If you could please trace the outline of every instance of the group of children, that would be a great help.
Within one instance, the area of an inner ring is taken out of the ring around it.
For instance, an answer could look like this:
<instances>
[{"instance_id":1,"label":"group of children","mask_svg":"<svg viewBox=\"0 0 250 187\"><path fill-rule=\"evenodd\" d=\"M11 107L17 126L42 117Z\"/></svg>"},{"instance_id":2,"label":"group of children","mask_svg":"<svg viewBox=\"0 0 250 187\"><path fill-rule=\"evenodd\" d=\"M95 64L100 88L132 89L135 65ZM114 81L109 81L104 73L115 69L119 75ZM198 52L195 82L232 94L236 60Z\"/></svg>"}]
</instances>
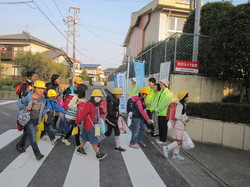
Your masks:
<instances>
[{"instance_id":1,"label":"group of children","mask_svg":"<svg viewBox=\"0 0 250 187\"><path fill-rule=\"evenodd\" d=\"M186 114L186 103L188 100L188 91L181 91L177 94L178 100L174 103L176 103L175 115L174 120L168 120L167 112L170 105L173 101L173 96L171 92L168 88L169 81L165 79L160 80L160 83L156 83L156 79L152 77L153 78L149 78L149 86L146 88L141 88L137 96L136 92L136 79L132 79L132 91L127 93L131 98L131 100L137 104L133 107L132 111L128 110L129 114L132 118L133 127L132 136L129 147L136 149L142 148L146 146L142 141L146 132L150 132L152 137L160 137L155 141L159 144L163 144L163 152L166 158L168 158L169 152L174 149L172 159L185 160L179 153L180 148L182 144L183 134L185 130L186 125L189 120ZM168 123L172 123L171 136L175 141L167 146L166 145L168 129ZM127 106L128 109L132 107Z\"/></svg>"},{"instance_id":2,"label":"group of children","mask_svg":"<svg viewBox=\"0 0 250 187\"><path fill-rule=\"evenodd\" d=\"M120 88L115 88L112 92L106 99L104 104L102 99L104 96L101 90L94 89L88 102L85 97L88 87L82 83L82 79L79 77L74 78L74 86L66 89L63 94L64 106L59 106L57 99L59 95L58 87L59 83L59 75L52 75L51 83L46 83L37 79L32 86L32 90L30 90L17 101L18 109L30 111L30 120L23 128L23 134L20 140L16 145L16 149L21 153L25 152L25 143L28 138L37 161L45 157L40 151L37 145L36 138L36 126L44 118L45 126L42 136L47 133L53 145L57 143L58 141L52 128L56 123L59 112L65 115L65 123L69 124L70 128L61 141L66 145L70 145L69 138L72 134L72 130L76 129L76 133L74 133L77 148L75 152L81 155L86 155L84 146L88 140L96 153L96 158L100 160L106 157L107 154L101 153L99 149L100 142L111 135L113 129L115 133L115 151L123 152L127 150L121 147L120 138L120 131L118 125L118 119L123 114L119 111L120 99L123 93ZM157 136L157 131L159 131L159 139L158 143L166 143L167 129L167 122L166 115L167 109L172 100L172 95L168 88L168 80L161 80L158 85L151 77L150 82L154 82L147 88L144 87L139 90L139 93L131 98L133 105L131 109L133 126L132 134L129 147L136 149L143 148L146 146L143 142L143 137L148 129L154 130L153 136ZM163 146L165 156L168 157L169 151L174 150L173 158L183 160L184 158L179 155L179 151L185 126L188 121L186 114L186 103L188 100L188 94L185 90L178 93L179 102L177 102L176 117L172 131L172 138L176 140L168 146ZM103 118L107 126L107 131L102 135L97 137L95 131ZM79 124L83 124L82 132L80 133ZM158 118L158 125L156 122Z\"/></svg>"}]
</instances>

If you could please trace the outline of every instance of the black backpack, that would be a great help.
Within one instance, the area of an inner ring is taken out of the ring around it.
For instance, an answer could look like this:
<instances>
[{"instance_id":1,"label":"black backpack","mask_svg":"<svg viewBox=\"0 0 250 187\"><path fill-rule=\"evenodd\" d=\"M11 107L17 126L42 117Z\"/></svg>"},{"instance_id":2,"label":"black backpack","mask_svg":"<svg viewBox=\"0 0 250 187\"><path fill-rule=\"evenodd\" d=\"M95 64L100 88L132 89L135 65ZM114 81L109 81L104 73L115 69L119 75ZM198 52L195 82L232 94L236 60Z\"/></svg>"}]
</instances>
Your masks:
<instances>
[{"instance_id":1,"label":"black backpack","mask_svg":"<svg viewBox=\"0 0 250 187\"><path fill-rule=\"evenodd\" d=\"M135 105L136 103L132 101L132 98L130 98L127 102L127 113L132 112L135 110Z\"/></svg>"}]
</instances>

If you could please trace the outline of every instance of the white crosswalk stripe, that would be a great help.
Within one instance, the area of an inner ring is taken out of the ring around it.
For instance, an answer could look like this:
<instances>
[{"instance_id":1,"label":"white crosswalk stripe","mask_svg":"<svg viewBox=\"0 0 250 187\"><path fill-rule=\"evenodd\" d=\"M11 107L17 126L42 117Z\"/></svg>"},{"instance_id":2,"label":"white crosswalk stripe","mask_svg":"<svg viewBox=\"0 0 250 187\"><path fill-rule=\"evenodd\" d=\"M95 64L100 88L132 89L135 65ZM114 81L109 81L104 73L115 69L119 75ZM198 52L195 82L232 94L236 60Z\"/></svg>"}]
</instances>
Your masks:
<instances>
[{"instance_id":1,"label":"white crosswalk stripe","mask_svg":"<svg viewBox=\"0 0 250 187\"><path fill-rule=\"evenodd\" d=\"M19 186L28 186L30 182L36 173L43 164L54 148L49 139L46 141L39 141L38 145L41 152L45 157L41 160L37 162L30 145L26 150L26 152L19 155L0 173L0 182L1 186L6 186L10 187ZM122 153L123 160L118 161L120 162L124 162L126 166L128 174L133 186L142 186L146 187L157 186L157 187L166 186L144 153L141 149L132 149L128 147L131 136L131 132L127 128L127 134L121 134L121 145L128 150ZM86 151L87 155L84 156L76 154L76 149L74 152L70 163L68 169L63 186L65 187L74 186L84 186L80 181L85 181L84 185L91 186L100 186L101 181L100 174L100 170L101 164L96 158L96 156L91 144L87 143L85 147L88 147ZM16 130L8 130L8 131L0 135L0 142L5 142L0 144L1 148L2 148L15 139L20 136L20 132ZM56 155L59 157L64 155Z\"/></svg>"},{"instance_id":2,"label":"white crosswalk stripe","mask_svg":"<svg viewBox=\"0 0 250 187\"><path fill-rule=\"evenodd\" d=\"M92 145L87 142L85 146L89 148L86 150L87 155L83 155L73 154L73 156L64 185L64 187L71 187L69 186L80 187L84 185L78 180L81 179L81 181L88 181L88 186L99 186L99 162L97 161L95 153L91 146Z\"/></svg>"},{"instance_id":3,"label":"white crosswalk stripe","mask_svg":"<svg viewBox=\"0 0 250 187\"><path fill-rule=\"evenodd\" d=\"M18 100L11 100L9 101L2 101L1 100L0 105L4 105L16 102Z\"/></svg>"},{"instance_id":4,"label":"white crosswalk stripe","mask_svg":"<svg viewBox=\"0 0 250 187\"><path fill-rule=\"evenodd\" d=\"M124 146L127 150L126 152L122 153L123 157L129 173L133 186L153 186L162 187L166 186L161 179L147 158L141 149L132 149L128 147L130 141L131 135L131 134L128 128L127 129L128 134L122 134L121 137L121 141L126 146Z\"/></svg>"},{"instance_id":5,"label":"white crosswalk stripe","mask_svg":"<svg viewBox=\"0 0 250 187\"><path fill-rule=\"evenodd\" d=\"M4 170L0 175L0 181L2 186L16 187L17 183L18 180L18 186L23 187L27 186L32 178L35 174L46 158L49 154L53 147L50 143L42 141L39 142L39 147L43 152L45 156L41 161L37 161L33 153L31 146L29 146L25 153L19 156L6 168Z\"/></svg>"},{"instance_id":6,"label":"white crosswalk stripe","mask_svg":"<svg viewBox=\"0 0 250 187\"><path fill-rule=\"evenodd\" d=\"M0 149L1 149L8 144L14 140L22 134L22 132L20 132L15 129L11 129L6 132L0 135Z\"/></svg>"}]
</instances>

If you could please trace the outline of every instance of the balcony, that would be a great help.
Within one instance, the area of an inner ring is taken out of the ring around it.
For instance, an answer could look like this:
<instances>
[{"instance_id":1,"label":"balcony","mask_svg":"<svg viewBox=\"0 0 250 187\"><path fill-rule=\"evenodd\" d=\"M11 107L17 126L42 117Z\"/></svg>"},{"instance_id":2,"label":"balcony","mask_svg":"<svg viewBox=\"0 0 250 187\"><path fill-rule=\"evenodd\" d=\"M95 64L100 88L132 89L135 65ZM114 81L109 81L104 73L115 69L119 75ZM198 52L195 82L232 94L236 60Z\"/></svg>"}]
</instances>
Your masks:
<instances>
[{"instance_id":1,"label":"balcony","mask_svg":"<svg viewBox=\"0 0 250 187\"><path fill-rule=\"evenodd\" d=\"M7 50L5 51L0 53L0 59L3 60L10 60L19 52L25 52L23 51L17 51L11 50Z\"/></svg>"}]
</instances>

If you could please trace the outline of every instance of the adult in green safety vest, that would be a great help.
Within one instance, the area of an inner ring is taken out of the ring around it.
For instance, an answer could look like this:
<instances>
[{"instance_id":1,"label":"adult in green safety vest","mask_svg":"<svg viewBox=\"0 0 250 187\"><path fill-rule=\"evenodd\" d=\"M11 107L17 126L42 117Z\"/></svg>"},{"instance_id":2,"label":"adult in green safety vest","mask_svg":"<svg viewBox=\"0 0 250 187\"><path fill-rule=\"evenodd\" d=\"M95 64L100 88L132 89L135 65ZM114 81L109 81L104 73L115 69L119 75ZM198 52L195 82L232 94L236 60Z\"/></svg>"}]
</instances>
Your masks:
<instances>
[{"instance_id":1,"label":"adult in green safety vest","mask_svg":"<svg viewBox=\"0 0 250 187\"><path fill-rule=\"evenodd\" d=\"M134 78L131 79L132 84L132 88L130 92L127 92L127 94L129 98L135 96L137 96L138 95L136 85L136 79Z\"/></svg>"},{"instance_id":2,"label":"adult in green safety vest","mask_svg":"<svg viewBox=\"0 0 250 187\"><path fill-rule=\"evenodd\" d=\"M155 108L155 112L156 110L158 114L159 135L159 139L157 142L158 144L162 144L166 143L167 137L167 133L168 129L167 124L168 120L166 118L167 111L169 106L172 102L173 98L173 94L171 92L168 88L169 82L167 79L163 79L160 81L161 93L158 101L157 108Z\"/></svg>"},{"instance_id":3,"label":"adult in green safety vest","mask_svg":"<svg viewBox=\"0 0 250 187\"><path fill-rule=\"evenodd\" d=\"M161 93L161 88L159 83L156 83L154 86L154 90L155 94L153 95L151 104L150 108L150 112L152 113L153 126L153 130L152 137L156 137L159 136L158 119L158 115L156 111L155 112L155 108L157 108L159 97Z\"/></svg>"},{"instance_id":4,"label":"adult in green safety vest","mask_svg":"<svg viewBox=\"0 0 250 187\"><path fill-rule=\"evenodd\" d=\"M153 88L156 83L156 79L152 77L148 79L149 85L150 86L146 87L148 89L149 93L146 98L145 101L146 107L146 111L148 115L150 118L151 120L152 118L152 113L150 111L152 101L152 97L156 94L155 93ZM152 125L148 125L148 131L146 131L150 133L153 132L153 127Z\"/></svg>"}]
</instances>

